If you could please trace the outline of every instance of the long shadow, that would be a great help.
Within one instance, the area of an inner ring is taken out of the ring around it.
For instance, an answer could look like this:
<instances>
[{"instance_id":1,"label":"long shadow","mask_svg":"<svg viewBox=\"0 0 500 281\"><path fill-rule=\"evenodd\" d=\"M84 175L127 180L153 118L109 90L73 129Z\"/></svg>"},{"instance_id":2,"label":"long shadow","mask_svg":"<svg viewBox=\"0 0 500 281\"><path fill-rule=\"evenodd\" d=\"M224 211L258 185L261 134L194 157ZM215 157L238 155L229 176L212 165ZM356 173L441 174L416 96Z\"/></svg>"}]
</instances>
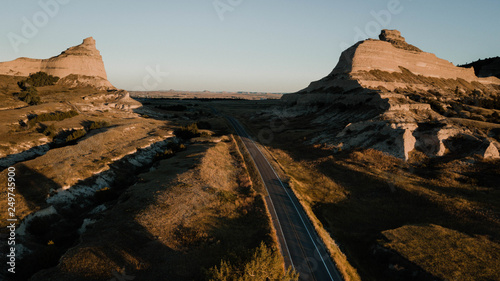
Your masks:
<instances>
[{"instance_id":1,"label":"long shadow","mask_svg":"<svg viewBox=\"0 0 500 281\"><path fill-rule=\"evenodd\" d=\"M256 247L260 241L251 237L262 237L262 230L257 227L249 232L247 224L257 224L261 217L254 215L260 211L250 211L247 215L234 219L218 218L214 228L210 231L208 237L213 237L208 241L195 239L191 239L190 235L197 236L187 227L181 227L174 230L174 235L178 235L186 250L175 249L161 242L161 237L155 237L136 220L145 209L158 205L157 195L166 189L160 184L150 184L146 181L129 189L118 198L114 207L105 213L103 218L92 225L82 236L78 245L68 251L58 268L52 268L38 273L30 280L49 280L50 278L60 280L109 280L115 276L119 276L127 280L203 280L204 276L203 270L219 264L221 258L237 256L246 253L246 249ZM181 169L173 172L172 179L178 174L189 170L192 166L200 163L200 156ZM195 151L198 156L212 145L204 145ZM249 237L248 241L236 240L236 237ZM112 272L111 268L122 268L123 272ZM189 147L185 154L194 154ZM178 161L174 157L171 161Z\"/></svg>"},{"instance_id":2,"label":"long shadow","mask_svg":"<svg viewBox=\"0 0 500 281\"><path fill-rule=\"evenodd\" d=\"M0 171L2 171L7 168L19 162L31 160L43 155L47 152L48 152L50 148L50 144L44 144L46 145L42 145L36 146L22 152L17 153L8 155L0 159Z\"/></svg>"},{"instance_id":3,"label":"long shadow","mask_svg":"<svg viewBox=\"0 0 500 281\"><path fill-rule=\"evenodd\" d=\"M133 197L126 193L127 188L138 180L139 171L135 173L122 161L119 173L119 178L111 187L110 192L104 195L96 196L75 202L68 208L63 208L56 207L57 213L31 219L26 229L27 235L20 236L18 242L32 251L16 263L16 274L4 276L9 280L28 280L35 272L40 272L29 280L48 280L55 269L43 270L58 265L60 257L75 254L80 255L77 249L71 249L80 243L87 242L94 245L83 250L84 256L88 254L109 261L108 266L119 265L131 270L126 273L137 271L137 265L130 260L131 256L145 264L150 264L158 258L145 253L139 253L146 247L151 247L161 253L170 253L174 251L157 241L156 237L152 237L149 232L136 222L136 215L150 205L142 202L153 202L157 192L162 190L161 184L141 193L141 198ZM22 197L31 210L49 207L45 200L49 190L60 187L45 176L30 169L22 164L17 164L16 169L16 177L18 197ZM98 221L89 232L96 235L89 241L85 241L87 234L81 237L78 231L85 219L99 219L101 215L91 213L98 204L104 204L111 209L113 205L122 210L125 202L132 202L138 200L133 206L141 206L132 212L112 210L108 217L107 224L100 226ZM85 270L62 274L57 280L109 280L113 277L113 273L120 276L121 272L104 272L94 271L95 267L88 264ZM98 248L99 241L121 241L122 243L102 245ZM159 280L160 276L150 280ZM86 262L83 256L82 262ZM92 181L87 179L87 183ZM82 269L86 267L82 264Z\"/></svg>"},{"instance_id":4,"label":"long shadow","mask_svg":"<svg viewBox=\"0 0 500 281\"><path fill-rule=\"evenodd\" d=\"M46 154L49 150L69 146L76 145L80 139L69 141L64 140L74 132L72 131L62 131L50 142L43 145L36 146L24 151L14 154L7 155L7 156L0 159L0 172L18 163L19 163L35 159ZM88 137L109 130L112 126L108 127L89 130L88 128L85 137ZM82 125L87 128L91 125L91 121L83 121ZM47 127L42 127L40 132L41 132Z\"/></svg>"},{"instance_id":5,"label":"long shadow","mask_svg":"<svg viewBox=\"0 0 500 281\"><path fill-rule=\"evenodd\" d=\"M247 249L256 247L260 241L249 239L249 242L236 241L230 234L233 230L246 237L262 237L263 230L256 227L251 231L247 231L243 226L250 223L258 225L257 220L263 219L254 214L258 211L251 211L246 215L233 220L221 218L216 225L222 226L211 230L210 235L221 238L219 242L207 245L192 252L176 250L161 242L161 237L155 237L137 221L137 217L146 209L157 204L156 200L158 193L166 190L160 183L132 192L134 183L142 182L141 172L145 172L151 165L139 170L133 170L125 159L111 165L111 169L116 172L116 178L109 191L102 192L91 198L86 198L68 206L57 206L58 213L36 220L27 230L30 234L30 241L22 241L35 251L19 262L19 273L12 280L94 280L163 280L203 280L203 270L193 270L193 268L208 268L219 264L221 258L241 255ZM51 180L21 164L17 164L22 187L18 190L32 210L49 207L45 199L51 191L61 188ZM86 219L96 219L96 223L88 225L87 230L83 235L78 234L78 229ZM190 169L199 162L199 155L193 161L189 166L171 172L177 174ZM79 182L75 185L92 185L100 175ZM103 213L92 213L96 206L104 204L109 209ZM204 145L197 155L209 149L209 145ZM233 251L226 251L228 245L232 245Z\"/></svg>"},{"instance_id":6,"label":"long shadow","mask_svg":"<svg viewBox=\"0 0 500 281\"><path fill-rule=\"evenodd\" d=\"M20 243L24 249L29 248L37 252L36 256L24 253L22 259L19 254L20 248L16 248L16 264L15 274L9 273L2 271L4 280L26 280L34 271L57 264L58 258L71 243L75 239L74 232L61 230L60 232L53 232L45 228L44 222L53 222L62 220L63 218L57 214L47 215L43 221L36 222L25 229L25 232L29 235L21 235L17 231L15 240L17 247ZM30 213L47 207L44 196L49 190L61 187L50 179L22 164L18 164L14 166L15 170L15 177L16 188L14 192L16 200L16 214L18 219ZM48 235L60 242L57 247L47 247L46 235ZM2 234L5 234L7 229L3 225L6 220L2 218ZM0 257L2 264L6 264L5 255ZM3 244L2 252L7 252L8 246ZM20 226L21 220L16 222L17 230ZM6 178L6 171L3 171L1 177ZM7 198L7 194L2 194L2 199ZM70 226L72 222L67 222Z\"/></svg>"},{"instance_id":7,"label":"long shadow","mask_svg":"<svg viewBox=\"0 0 500 281\"><path fill-rule=\"evenodd\" d=\"M313 207L315 214L349 258L357 269L363 279L391 280L422 280L437 279L395 253L391 254L389 258L374 254L376 248L385 238L381 235L382 231L396 228L410 224L435 224L460 231L470 235L483 234L498 238L498 226L491 224L485 224L472 213L458 213L451 210L450 206L432 200L428 197L416 191L412 192L401 189L391 192L391 186L388 182L341 164L345 160L349 159L349 152L344 152L333 155L320 148L303 145L304 140L315 136L311 134L294 135L294 129L312 125L308 122L303 122L303 117L310 121L311 117L306 116L298 118L288 118L285 130L275 134L273 141L264 145L283 150L292 158L294 162L324 160L317 166L318 172L332 179L346 189L350 193L346 199L337 203L324 203L318 202ZM261 118L248 123L242 120L254 135L261 129L265 129L269 119ZM391 259L396 257L406 265L408 270L402 271L398 273L387 269ZM416 276L409 274L414 269L421 272ZM329 161L324 159L329 156Z\"/></svg>"},{"instance_id":8,"label":"long shadow","mask_svg":"<svg viewBox=\"0 0 500 281\"><path fill-rule=\"evenodd\" d=\"M97 205L105 203L111 204L125 189L136 181L137 174L148 169L153 165L154 161L140 168L131 164L127 160L136 155L129 155L115 162L109 166L115 178L110 184L111 189L104 196L84 197L78 198L66 204L50 204L46 202L50 193L61 188L57 183L22 163L14 165L16 172L16 214L23 219L21 225L25 225L25 235L18 234L18 244L22 244L24 249L29 249L24 253L22 258L18 258L16 274L4 276L7 280L26 280L37 271L57 265L60 257L69 248L75 245L79 237L78 230L86 218L91 217L90 213ZM78 182L75 186L92 185L102 176L98 174L90 178ZM6 227L2 227L2 237L8 235ZM38 210L45 210L43 216L37 216ZM2 178L7 179L7 169L2 174ZM6 191L1 201L7 200ZM2 218L2 226L6 221ZM93 134L101 132L96 130ZM6 255L2 255L3 260Z\"/></svg>"}]
</instances>

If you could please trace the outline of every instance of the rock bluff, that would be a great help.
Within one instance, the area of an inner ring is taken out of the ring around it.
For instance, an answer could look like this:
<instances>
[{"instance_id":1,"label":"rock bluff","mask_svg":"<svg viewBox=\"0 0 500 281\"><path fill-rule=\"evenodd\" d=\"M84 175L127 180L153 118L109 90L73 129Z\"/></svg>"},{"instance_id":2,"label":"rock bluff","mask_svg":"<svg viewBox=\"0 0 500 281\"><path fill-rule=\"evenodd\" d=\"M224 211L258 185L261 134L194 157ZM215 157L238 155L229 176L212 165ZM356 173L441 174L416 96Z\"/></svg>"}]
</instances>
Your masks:
<instances>
[{"instance_id":1,"label":"rock bluff","mask_svg":"<svg viewBox=\"0 0 500 281\"><path fill-rule=\"evenodd\" d=\"M431 53L424 52L412 45L408 44L398 30L383 30L379 36L380 40L368 39L357 43L342 53L336 66L328 76L316 82L312 82L310 86L302 91L309 92L321 89L335 87L347 90L370 87L372 88L383 87L390 90L410 85L423 90L429 90L432 86L413 81L401 79L396 83L390 79L378 79L368 72L373 71L380 71L390 73L403 73L404 68L415 75L443 79L461 79L470 83L477 82L484 84L500 84L500 79L494 77L480 78L475 75L473 68L458 67L446 60L437 57Z\"/></svg>"},{"instance_id":2,"label":"rock bluff","mask_svg":"<svg viewBox=\"0 0 500 281\"><path fill-rule=\"evenodd\" d=\"M112 86L108 81L103 61L99 51L96 48L96 41L91 37L83 40L82 44L69 48L57 56L47 59L34 59L22 57L12 61L0 63L0 74L20 76L29 76L29 74L42 71L54 76L62 78L72 75L76 75L76 77L96 77L100 85Z\"/></svg>"}]
</instances>

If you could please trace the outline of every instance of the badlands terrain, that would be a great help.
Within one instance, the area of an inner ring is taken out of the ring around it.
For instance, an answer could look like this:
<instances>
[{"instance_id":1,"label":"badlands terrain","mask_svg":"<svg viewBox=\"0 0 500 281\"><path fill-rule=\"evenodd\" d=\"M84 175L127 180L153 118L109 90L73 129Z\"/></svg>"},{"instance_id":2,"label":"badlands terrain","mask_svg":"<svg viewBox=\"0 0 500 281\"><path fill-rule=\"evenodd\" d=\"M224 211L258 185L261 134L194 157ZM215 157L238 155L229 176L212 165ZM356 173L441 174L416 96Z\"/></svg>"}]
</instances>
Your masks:
<instances>
[{"instance_id":1,"label":"badlands terrain","mask_svg":"<svg viewBox=\"0 0 500 281\"><path fill-rule=\"evenodd\" d=\"M242 141L227 119L232 116L245 127L287 188L296 196L321 240L344 280L500 280L500 159L500 82L496 58L458 67L410 44L396 30L382 30L379 39L361 41L344 51L331 73L298 92L284 95L241 93L204 93L189 92L145 93L117 90L109 82L95 41L91 37L53 58L43 60L22 58L0 64L0 163L2 184L6 187L9 167L16 169L15 214L1 213L1 239L6 242L9 235L7 218L16 218L16 275L0 272L1 280L204 280L297 280L296 271L286 269L264 182ZM1 205L8 206L8 190L2 190ZM2 254L1 264L7 264L6 255Z\"/></svg>"}]
</instances>

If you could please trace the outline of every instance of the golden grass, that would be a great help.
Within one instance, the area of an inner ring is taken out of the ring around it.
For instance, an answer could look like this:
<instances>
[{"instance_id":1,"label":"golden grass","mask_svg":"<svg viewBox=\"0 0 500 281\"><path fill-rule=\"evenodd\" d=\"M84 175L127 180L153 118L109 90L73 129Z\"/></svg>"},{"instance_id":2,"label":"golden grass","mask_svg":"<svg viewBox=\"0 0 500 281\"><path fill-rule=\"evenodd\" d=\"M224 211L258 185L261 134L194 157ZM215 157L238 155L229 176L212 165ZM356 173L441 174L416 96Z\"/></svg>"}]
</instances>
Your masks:
<instances>
[{"instance_id":1,"label":"golden grass","mask_svg":"<svg viewBox=\"0 0 500 281\"><path fill-rule=\"evenodd\" d=\"M315 198L324 198L327 202L332 203L340 202L346 198L348 194L345 189L334 182L329 178L320 173L311 166L304 162L300 163L294 162L292 158L283 151L278 149L266 149L267 154L273 159L272 164L281 177L287 180L291 188L297 197L320 237L328 250L338 269L346 281L359 281L361 279L355 268L350 263L345 255L313 212L312 207L317 199Z\"/></svg>"},{"instance_id":2,"label":"golden grass","mask_svg":"<svg viewBox=\"0 0 500 281\"><path fill-rule=\"evenodd\" d=\"M437 223L471 233L496 233L495 237L481 238L480 242L485 245L498 242L499 223L494 213L498 208L497 203L499 190L493 187L498 179L500 166L495 166L493 161L484 161L474 165L465 165L460 160L448 161L430 159L417 153L411 153L415 158L409 163L372 149L356 151L339 155L339 157L329 156L325 150L325 156L306 160L295 161L286 151L275 148L268 149L278 164L276 171L283 171L281 176L288 177L290 185L314 224L316 229L329 249L332 256L346 280L358 280L359 275L325 229L322 223L326 223L328 229L343 242L343 249L357 266L362 266L363 276L377 279L382 277L369 267L377 266L367 260L360 260L360 248L351 243L375 243L377 237L385 229L395 226L403 226L407 221ZM458 269L461 263L469 263L475 256L464 254L457 256L457 263L447 263L450 268ZM463 245L458 244L457 251L468 251L467 249L476 247L476 240L462 239ZM446 263L447 258L437 252L428 251L427 255L434 255L433 260ZM471 277L481 271L481 266L471 266L464 269ZM437 271L419 263L421 259L409 259L434 275ZM453 243L453 236L442 236L443 243ZM453 276L444 271L443 276L454 281ZM493 255L491 263L499 262L498 256ZM406 241L401 232L401 245ZM499 273L498 268L487 274ZM415 236L406 239L417 239L418 235Z\"/></svg>"},{"instance_id":3,"label":"golden grass","mask_svg":"<svg viewBox=\"0 0 500 281\"><path fill-rule=\"evenodd\" d=\"M86 276L90 278L107 280L112 278L111 273L125 267L129 276L134 276L142 280L204 280L206 272L209 268L220 264L221 260L244 261L252 251L263 241L274 249L275 245L271 236L271 221L266 215L264 203L261 196L252 191L248 175L238 155L235 142L220 142L216 144L190 144L185 151L179 152L173 157L160 161L156 170L142 174L138 183L127 189L116 205L105 214L104 218L97 222L86 232L78 246L70 250L62 259L58 267L39 275L37 280L45 280L49 277L59 280L69 280L65 276Z\"/></svg>"},{"instance_id":4,"label":"golden grass","mask_svg":"<svg viewBox=\"0 0 500 281\"><path fill-rule=\"evenodd\" d=\"M484 237L472 237L463 233L437 225L408 225L395 229L381 232L389 241L385 243L385 246L398 252L410 261L419 265L425 270L440 278L447 280L500 280L499 274L500 270L500 244L494 243Z\"/></svg>"}]
</instances>

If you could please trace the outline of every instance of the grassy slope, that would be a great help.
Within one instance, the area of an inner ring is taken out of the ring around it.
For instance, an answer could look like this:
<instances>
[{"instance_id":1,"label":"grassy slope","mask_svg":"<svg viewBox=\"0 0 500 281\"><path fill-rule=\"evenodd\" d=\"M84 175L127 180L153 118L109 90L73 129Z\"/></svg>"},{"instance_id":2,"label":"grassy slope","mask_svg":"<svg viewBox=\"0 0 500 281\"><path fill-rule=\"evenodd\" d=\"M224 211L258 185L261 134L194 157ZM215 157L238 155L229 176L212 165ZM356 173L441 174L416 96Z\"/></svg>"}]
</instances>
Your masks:
<instances>
[{"instance_id":1,"label":"grassy slope","mask_svg":"<svg viewBox=\"0 0 500 281\"><path fill-rule=\"evenodd\" d=\"M314 136L315 128L299 132L293 129L306 126L303 121L288 117L286 129L275 133L273 141L268 146L271 153L279 162L299 196L308 204L320 222L340 246L350 262L357 269L363 280L408 280L414 270L424 269L423 273L416 277L422 280L430 277L424 271L437 275L439 269L430 267L411 254L396 260L381 258L377 250L388 241L383 234L390 230L413 225L436 225L474 237L478 235L497 246L500 241L500 220L498 216L499 210L500 190L498 186L500 171L499 161L484 160L479 157L459 160L452 157L444 157L437 159L429 159L417 153L414 154L414 161L408 163L374 150L361 150L348 153L344 152L334 155L329 151L320 147L308 147L302 144L303 139ZM454 245L459 249L468 245L454 244L452 240L443 242L442 250L429 253L434 260L443 262L450 268L460 269L460 263L451 262L442 252L455 249L446 247ZM264 119L245 123L255 133L269 128L269 120ZM471 266L467 268L468 274L480 276L483 267L471 262ZM493 268L499 263L498 259L487 260L486 266ZM247 121L253 114L252 109L240 114ZM473 258L462 254L462 263L469 263ZM426 236L421 236L419 243L427 243ZM391 262L398 265L393 270L388 269ZM446 236L451 239L456 236ZM472 241L465 239L465 243Z\"/></svg>"},{"instance_id":2,"label":"grassy slope","mask_svg":"<svg viewBox=\"0 0 500 281\"><path fill-rule=\"evenodd\" d=\"M204 270L219 264L222 258L234 260L245 256L263 240L273 244L270 232L270 222L266 215L264 205L260 197L251 188L248 176L240 162L233 143L220 143L216 144L197 144L189 146L187 150L170 159L161 161L156 170L142 175L140 182L133 186L120 198L120 202L112 209L83 236L80 244L65 255L57 268L39 274L35 280L43 280L49 276L62 280L109 280L112 276L113 271L119 271L124 268L127 274L133 276L140 280L199 280L204 278Z\"/></svg>"},{"instance_id":3,"label":"grassy slope","mask_svg":"<svg viewBox=\"0 0 500 281\"><path fill-rule=\"evenodd\" d=\"M450 268L472 276L485 276L484 267L496 268L499 261L498 256L489 259L490 252L475 251L477 255L459 255L454 259L449 259L449 252L468 252L463 250L481 244L472 239L462 239L463 235L483 235L481 248L487 245L499 245L500 224L497 216L500 191L495 184L498 180L498 162L483 162L471 167L463 167L464 163L453 161L449 163L436 163L432 162L408 164L373 150L360 151L338 157L327 156L313 161L303 160L298 162L282 150L274 149L273 153L290 177L294 179L296 191L305 197L322 223L341 244L347 255L354 263L364 278L383 279L389 277L397 279L402 277L386 272L383 268L370 253L375 245L383 238L381 234L392 233L387 230L398 229L398 237L391 248L401 253L405 258L437 276L453 280L453 275L448 274ZM449 235L436 240L429 240L430 236L420 235L411 235L400 228L415 224L419 225L436 224L467 233L458 235ZM442 250L421 252L417 250L405 251L403 245L411 240L415 244L425 245L433 241L442 243L435 247ZM485 262L481 264L473 262L477 256ZM499 280L496 276L489 274L490 280ZM329 179L322 182L317 180L325 177ZM466 263L470 266L465 268L460 265ZM420 258L425 253L426 259Z\"/></svg>"}]
</instances>

